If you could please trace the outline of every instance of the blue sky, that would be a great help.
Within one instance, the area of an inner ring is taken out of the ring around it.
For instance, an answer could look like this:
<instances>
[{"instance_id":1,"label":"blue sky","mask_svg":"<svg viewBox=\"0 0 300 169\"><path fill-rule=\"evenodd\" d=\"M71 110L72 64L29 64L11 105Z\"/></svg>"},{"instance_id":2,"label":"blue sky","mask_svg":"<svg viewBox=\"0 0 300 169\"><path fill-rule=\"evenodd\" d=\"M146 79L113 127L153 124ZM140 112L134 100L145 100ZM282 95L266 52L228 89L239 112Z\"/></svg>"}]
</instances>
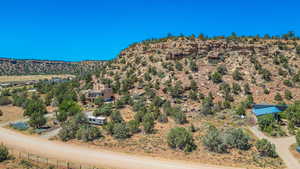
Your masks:
<instances>
[{"instance_id":1,"label":"blue sky","mask_svg":"<svg viewBox=\"0 0 300 169\"><path fill-rule=\"evenodd\" d=\"M300 1L294 0L243 0L151 0L106 0L34 0L14 0L4 1L0 1L0 57L26 58L75 61L82 60L102 60L114 58L121 50L127 47L131 43L154 37L163 37L169 33L176 34L182 33L187 35L203 33L211 36L216 35L228 35L235 31L239 35L250 35L263 34L267 33L273 35L283 34L291 29L300 35L300 13L299 11Z\"/></svg>"}]
</instances>

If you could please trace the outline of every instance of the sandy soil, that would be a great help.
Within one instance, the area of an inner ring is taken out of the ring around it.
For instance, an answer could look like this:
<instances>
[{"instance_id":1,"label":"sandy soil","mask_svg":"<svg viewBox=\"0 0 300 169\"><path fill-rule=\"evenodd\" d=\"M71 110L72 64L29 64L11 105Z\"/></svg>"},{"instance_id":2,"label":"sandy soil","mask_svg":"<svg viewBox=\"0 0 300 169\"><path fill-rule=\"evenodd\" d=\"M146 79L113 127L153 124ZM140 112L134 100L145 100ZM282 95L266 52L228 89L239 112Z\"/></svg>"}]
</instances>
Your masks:
<instances>
[{"instance_id":1,"label":"sandy soil","mask_svg":"<svg viewBox=\"0 0 300 169\"><path fill-rule=\"evenodd\" d=\"M10 105L6 106L0 106L0 110L3 112L3 116L0 116L0 123L6 122L9 121L15 121L23 118L23 112L24 110L22 108Z\"/></svg>"},{"instance_id":2,"label":"sandy soil","mask_svg":"<svg viewBox=\"0 0 300 169\"><path fill-rule=\"evenodd\" d=\"M299 163L300 161L300 153L296 151L296 143L294 144L292 144L289 149L292 154L293 154L296 159L298 159Z\"/></svg>"}]
</instances>

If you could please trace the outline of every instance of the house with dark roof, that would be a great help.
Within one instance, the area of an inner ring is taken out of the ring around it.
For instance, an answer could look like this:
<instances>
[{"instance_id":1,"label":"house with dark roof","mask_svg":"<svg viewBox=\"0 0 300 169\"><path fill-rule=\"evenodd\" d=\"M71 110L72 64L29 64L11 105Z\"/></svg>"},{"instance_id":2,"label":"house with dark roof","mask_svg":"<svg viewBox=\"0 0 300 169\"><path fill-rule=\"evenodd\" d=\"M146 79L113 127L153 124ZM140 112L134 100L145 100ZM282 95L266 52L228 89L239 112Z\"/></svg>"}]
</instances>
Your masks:
<instances>
[{"instance_id":1,"label":"house with dark roof","mask_svg":"<svg viewBox=\"0 0 300 169\"><path fill-rule=\"evenodd\" d=\"M90 100L90 101L94 101L97 98L103 98L105 102L106 101L109 101L114 99L113 90L110 88L105 88L101 90L90 90L86 91L86 98Z\"/></svg>"}]
</instances>

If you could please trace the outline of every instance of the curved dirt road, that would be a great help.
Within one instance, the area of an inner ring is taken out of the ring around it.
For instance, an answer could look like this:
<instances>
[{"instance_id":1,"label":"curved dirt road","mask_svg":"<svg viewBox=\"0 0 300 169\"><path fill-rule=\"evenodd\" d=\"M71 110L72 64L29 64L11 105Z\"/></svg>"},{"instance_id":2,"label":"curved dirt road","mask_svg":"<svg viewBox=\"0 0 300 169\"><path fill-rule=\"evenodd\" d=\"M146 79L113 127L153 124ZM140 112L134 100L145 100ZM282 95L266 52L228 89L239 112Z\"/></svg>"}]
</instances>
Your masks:
<instances>
[{"instance_id":1,"label":"curved dirt road","mask_svg":"<svg viewBox=\"0 0 300 169\"><path fill-rule=\"evenodd\" d=\"M250 127L250 129L256 136L260 138L264 138L268 140L276 146L276 150L278 154L282 159L286 165L288 169L300 169L300 164L298 160L293 156L289 150L289 147L296 142L295 136L279 138L276 138L268 137L259 130L257 126L253 127Z\"/></svg>"},{"instance_id":2,"label":"curved dirt road","mask_svg":"<svg viewBox=\"0 0 300 169\"><path fill-rule=\"evenodd\" d=\"M37 154L44 157L53 158L61 160L66 160L77 163L86 164L102 167L114 168L127 169L179 169L234 169L229 167L216 166L179 161L164 160L147 157L136 156L134 155L130 155L108 151L91 149L91 148L67 144L59 142L51 141L44 139L25 135L0 127L0 141L9 146L23 151L24 150L31 153Z\"/></svg>"}]
</instances>

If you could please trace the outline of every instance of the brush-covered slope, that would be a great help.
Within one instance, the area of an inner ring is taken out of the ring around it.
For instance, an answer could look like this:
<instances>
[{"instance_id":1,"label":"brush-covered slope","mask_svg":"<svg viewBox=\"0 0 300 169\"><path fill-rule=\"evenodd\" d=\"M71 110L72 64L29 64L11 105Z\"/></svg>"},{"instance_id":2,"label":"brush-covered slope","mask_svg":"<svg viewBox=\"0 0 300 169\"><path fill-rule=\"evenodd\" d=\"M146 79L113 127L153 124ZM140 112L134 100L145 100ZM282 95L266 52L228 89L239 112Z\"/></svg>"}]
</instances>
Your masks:
<instances>
[{"instance_id":1,"label":"brush-covered slope","mask_svg":"<svg viewBox=\"0 0 300 169\"><path fill-rule=\"evenodd\" d=\"M79 74L83 72L89 72L94 70L103 64L103 62L101 61L93 61L71 62L58 61L36 60L24 60L12 59L0 58L0 75L25 75L46 74Z\"/></svg>"},{"instance_id":2,"label":"brush-covered slope","mask_svg":"<svg viewBox=\"0 0 300 169\"><path fill-rule=\"evenodd\" d=\"M216 101L229 102L238 101L246 95L252 94L255 102L288 102L291 100L300 99L300 92L299 88L300 84L300 52L299 41L295 40L270 39L246 38L207 40L191 37L170 37L165 39L150 40L134 44L122 51L117 59L113 62L109 63L107 69L101 75L102 82L111 86L119 93L127 93L136 94L144 91L150 95L161 96L165 99L181 102L183 99L186 106L211 92Z\"/></svg>"}]
</instances>

